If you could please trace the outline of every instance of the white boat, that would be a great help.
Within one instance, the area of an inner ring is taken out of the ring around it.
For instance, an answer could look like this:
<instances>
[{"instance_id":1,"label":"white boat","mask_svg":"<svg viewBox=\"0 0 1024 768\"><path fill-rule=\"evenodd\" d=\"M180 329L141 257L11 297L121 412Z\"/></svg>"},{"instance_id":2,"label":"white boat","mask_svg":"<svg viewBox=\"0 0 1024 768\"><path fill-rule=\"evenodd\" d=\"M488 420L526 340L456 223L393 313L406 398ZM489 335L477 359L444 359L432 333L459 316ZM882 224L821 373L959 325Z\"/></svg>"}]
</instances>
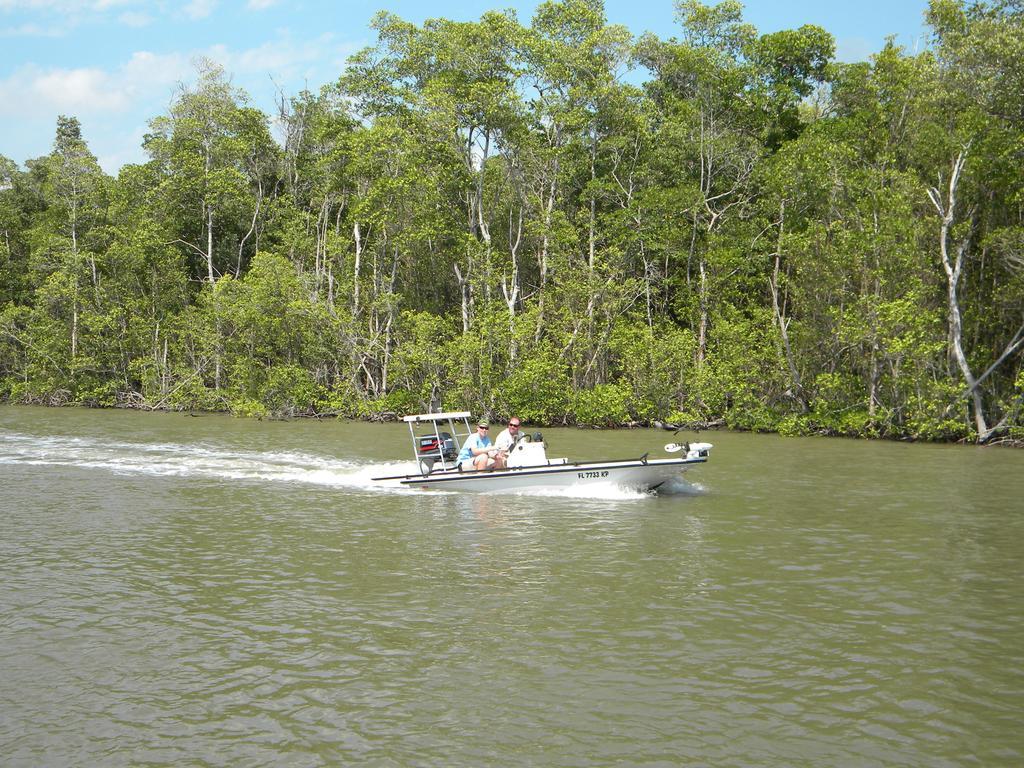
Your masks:
<instances>
[{"instance_id":1,"label":"white boat","mask_svg":"<svg viewBox=\"0 0 1024 768\"><path fill-rule=\"evenodd\" d=\"M597 485L610 485L633 490L653 490L678 477L689 468L707 462L712 445L708 443L670 443L664 448L672 457L652 459L646 454L637 458L571 462L566 458L548 458L546 445L541 435L525 436L514 444L507 458L507 469L463 470L456 459L462 445L472 434L469 411L410 415L402 418L409 426L415 460L420 473L373 478L374 481L416 488L428 488L486 493L525 490L561 489Z\"/></svg>"}]
</instances>

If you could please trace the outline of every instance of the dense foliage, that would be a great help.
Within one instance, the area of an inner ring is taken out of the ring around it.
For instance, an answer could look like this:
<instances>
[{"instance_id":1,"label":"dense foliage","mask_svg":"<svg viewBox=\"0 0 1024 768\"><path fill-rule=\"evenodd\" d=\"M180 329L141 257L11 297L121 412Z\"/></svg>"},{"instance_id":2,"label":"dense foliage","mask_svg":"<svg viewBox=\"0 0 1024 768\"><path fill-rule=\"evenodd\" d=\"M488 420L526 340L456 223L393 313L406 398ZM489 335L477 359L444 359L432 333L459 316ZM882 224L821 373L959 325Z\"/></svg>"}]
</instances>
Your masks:
<instances>
[{"instance_id":1,"label":"dense foliage","mask_svg":"<svg viewBox=\"0 0 1024 768\"><path fill-rule=\"evenodd\" d=\"M208 61L145 138L148 163L124 167L115 180L102 173L74 118L60 118L52 153L19 166L0 157L0 397L16 402L229 410L254 415L333 413L365 417L437 407L464 408L548 423L717 422L742 429L984 441L1024 433L1024 12L1010 0L932 0L930 47L913 56L891 45L867 63L838 65L831 36L814 25L762 36L742 20L740 3L676 0L680 37L666 41L606 24L601 0L562 0L541 4L528 27L508 12L490 12L473 24L434 19L420 27L383 13L374 20L378 43L355 56L336 85L281 101L276 142L269 117L252 107L222 71Z\"/></svg>"}]
</instances>

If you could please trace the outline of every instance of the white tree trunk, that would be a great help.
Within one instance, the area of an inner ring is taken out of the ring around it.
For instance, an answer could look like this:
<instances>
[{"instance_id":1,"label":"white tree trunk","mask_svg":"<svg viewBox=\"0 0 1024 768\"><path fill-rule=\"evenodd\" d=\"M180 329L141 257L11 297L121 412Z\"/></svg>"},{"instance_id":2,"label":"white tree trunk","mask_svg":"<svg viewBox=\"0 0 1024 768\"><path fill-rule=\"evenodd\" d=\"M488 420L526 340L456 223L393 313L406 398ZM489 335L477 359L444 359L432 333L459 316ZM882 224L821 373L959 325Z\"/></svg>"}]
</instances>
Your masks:
<instances>
[{"instance_id":1,"label":"white tree trunk","mask_svg":"<svg viewBox=\"0 0 1024 768\"><path fill-rule=\"evenodd\" d=\"M971 395L973 415L979 441L986 441L990 434L984 412L982 397L964 352L962 321L958 295L958 287L965 255L970 242L970 234L966 235L962 241L951 248L952 230L957 211L957 191L960 179L967 157L968 147L964 147L953 161L947 190L943 192L936 188L929 189L928 194L941 218L939 245L941 262L947 277L947 299L949 334L952 355L964 378Z\"/></svg>"},{"instance_id":2,"label":"white tree trunk","mask_svg":"<svg viewBox=\"0 0 1024 768\"><path fill-rule=\"evenodd\" d=\"M361 262L363 250L362 235L359 223L357 221L353 227L353 235L355 246L353 273L353 316L357 315L359 311L360 297L360 274Z\"/></svg>"},{"instance_id":3,"label":"white tree trunk","mask_svg":"<svg viewBox=\"0 0 1024 768\"><path fill-rule=\"evenodd\" d=\"M215 282L213 262L213 211L212 207L207 206L206 211L207 243L207 249L206 254L208 270L208 279L211 284Z\"/></svg>"},{"instance_id":4,"label":"white tree trunk","mask_svg":"<svg viewBox=\"0 0 1024 768\"><path fill-rule=\"evenodd\" d=\"M808 411L808 406L803 395L801 379L793 357L791 345L788 333L790 318L786 317L784 302L780 301L779 281L781 269L781 256L783 244L785 206L783 201L780 207L779 231L775 255L773 275L769 279L769 285L772 295L774 320L778 329L784 356L789 370L793 395L799 402L804 412Z\"/></svg>"}]
</instances>

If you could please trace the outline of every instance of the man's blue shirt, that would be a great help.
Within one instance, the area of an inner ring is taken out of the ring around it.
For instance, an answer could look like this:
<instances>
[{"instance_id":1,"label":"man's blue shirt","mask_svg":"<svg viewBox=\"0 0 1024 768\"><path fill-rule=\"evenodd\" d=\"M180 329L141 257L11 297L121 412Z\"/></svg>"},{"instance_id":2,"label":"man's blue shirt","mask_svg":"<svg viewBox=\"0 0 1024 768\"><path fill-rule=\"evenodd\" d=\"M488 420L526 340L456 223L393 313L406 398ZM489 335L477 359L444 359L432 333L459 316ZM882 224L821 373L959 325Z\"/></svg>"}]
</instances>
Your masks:
<instances>
[{"instance_id":1,"label":"man's blue shirt","mask_svg":"<svg viewBox=\"0 0 1024 768\"><path fill-rule=\"evenodd\" d=\"M469 459L473 458L473 448L486 448L491 446L491 441L488 435L481 437L478 433L469 437L463 445L457 459L459 463Z\"/></svg>"}]
</instances>

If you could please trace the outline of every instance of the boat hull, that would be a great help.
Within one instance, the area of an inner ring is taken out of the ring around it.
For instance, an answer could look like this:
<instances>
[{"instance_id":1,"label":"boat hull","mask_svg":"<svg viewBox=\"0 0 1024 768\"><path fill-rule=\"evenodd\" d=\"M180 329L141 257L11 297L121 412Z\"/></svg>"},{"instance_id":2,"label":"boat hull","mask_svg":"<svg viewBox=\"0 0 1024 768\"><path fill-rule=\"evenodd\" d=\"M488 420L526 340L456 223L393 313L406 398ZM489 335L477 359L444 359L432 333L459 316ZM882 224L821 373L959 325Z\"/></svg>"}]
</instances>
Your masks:
<instances>
[{"instance_id":1,"label":"boat hull","mask_svg":"<svg viewBox=\"0 0 1024 768\"><path fill-rule=\"evenodd\" d=\"M665 483L678 477L692 465L706 463L707 457L693 458L570 463L520 467L495 471L451 471L420 475L412 475L375 479L393 481L407 487L429 489L454 490L481 493L496 493L541 490L558 490L591 486L610 485L626 489L643 491L656 489Z\"/></svg>"}]
</instances>

